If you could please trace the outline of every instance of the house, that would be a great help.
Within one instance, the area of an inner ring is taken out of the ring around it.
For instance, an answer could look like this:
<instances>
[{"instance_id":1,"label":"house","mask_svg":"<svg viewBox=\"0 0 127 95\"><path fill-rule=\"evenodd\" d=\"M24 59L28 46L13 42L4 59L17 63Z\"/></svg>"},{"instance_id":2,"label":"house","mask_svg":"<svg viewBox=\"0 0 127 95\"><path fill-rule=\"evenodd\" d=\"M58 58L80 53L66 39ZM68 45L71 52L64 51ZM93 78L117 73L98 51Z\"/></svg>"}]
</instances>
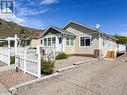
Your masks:
<instances>
[{"instance_id":1,"label":"house","mask_svg":"<svg viewBox=\"0 0 127 95\"><path fill-rule=\"evenodd\" d=\"M11 37L12 39L15 35L16 33L21 40L19 42L20 45L25 46L36 47L34 46L40 45L40 40L38 40L40 35L45 30L35 29L30 28L23 26L22 26L10 21L6 21L0 18L0 46L4 46L2 45L6 46L7 44L6 38ZM14 41L11 41L11 46L14 46Z\"/></svg>"},{"instance_id":2,"label":"house","mask_svg":"<svg viewBox=\"0 0 127 95\"><path fill-rule=\"evenodd\" d=\"M9 37L12 38L14 38L15 34L19 35L18 36L19 39L20 37L20 42L19 40L18 45L22 46L23 47L35 47L39 45L40 45L41 41L39 38L40 34L43 34L41 33L45 30L36 30L32 29L28 31L29 30L25 30L21 29L23 30L16 32L18 31L14 31L10 33L6 32L0 33L0 46L6 46L8 43L6 39ZM14 45L14 41L11 41L10 44L11 47L15 46Z\"/></svg>"},{"instance_id":3,"label":"house","mask_svg":"<svg viewBox=\"0 0 127 95\"><path fill-rule=\"evenodd\" d=\"M116 44L117 39L103 32L101 32L101 30L96 28L92 28L86 25L78 23L74 21L70 21L70 22L66 24L63 28L56 27L54 26L50 26L44 31L40 37L41 37L41 44L45 51L47 55L51 55L55 50L55 53L62 52L64 52L69 55L89 56L94 56L104 58L104 57L111 58L115 58L116 56L117 46L117 42ZM54 48L56 49L53 49Z\"/></svg>"}]
</instances>

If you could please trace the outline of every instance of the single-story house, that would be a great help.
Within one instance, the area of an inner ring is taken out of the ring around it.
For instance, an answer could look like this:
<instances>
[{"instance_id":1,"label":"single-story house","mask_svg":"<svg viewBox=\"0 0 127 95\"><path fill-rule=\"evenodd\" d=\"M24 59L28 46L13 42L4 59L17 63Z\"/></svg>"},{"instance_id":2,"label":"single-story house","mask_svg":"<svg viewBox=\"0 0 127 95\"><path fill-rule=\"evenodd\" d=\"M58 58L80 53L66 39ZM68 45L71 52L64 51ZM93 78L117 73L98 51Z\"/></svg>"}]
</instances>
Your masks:
<instances>
[{"instance_id":1,"label":"single-story house","mask_svg":"<svg viewBox=\"0 0 127 95\"><path fill-rule=\"evenodd\" d=\"M18 37L19 39L20 37L20 42L19 40L18 45L25 47L35 47L39 45L40 45L41 41L39 38L40 34L42 34L44 30L38 30L30 29L29 31L27 30L23 30L23 29L20 31L7 32L5 31L6 32L1 32L0 35L0 46L7 46L8 44L7 40L5 40L9 37L14 38L15 37L15 33ZM11 41L10 44L11 47L14 47L14 41Z\"/></svg>"},{"instance_id":2,"label":"single-story house","mask_svg":"<svg viewBox=\"0 0 127 95\"><path fill-rule=\"evenodd\" d=\"M103 58L105 57L114 58L116 57L117 45L116 40L117 42L117 39L103 32L99 29L90 27L86 25L78 23L74 21L70 21L70 22L66 24L63 28L56 27L54 26L50 26L41 34L40 38L41 42L41 46L45 49L43 50L47 50L51 51L47 53L52 53L50 48L53 46L55 46L55 51L64 52L69 55L73 55L88 56L95 56Z\"/></svg>"}]
</instances>

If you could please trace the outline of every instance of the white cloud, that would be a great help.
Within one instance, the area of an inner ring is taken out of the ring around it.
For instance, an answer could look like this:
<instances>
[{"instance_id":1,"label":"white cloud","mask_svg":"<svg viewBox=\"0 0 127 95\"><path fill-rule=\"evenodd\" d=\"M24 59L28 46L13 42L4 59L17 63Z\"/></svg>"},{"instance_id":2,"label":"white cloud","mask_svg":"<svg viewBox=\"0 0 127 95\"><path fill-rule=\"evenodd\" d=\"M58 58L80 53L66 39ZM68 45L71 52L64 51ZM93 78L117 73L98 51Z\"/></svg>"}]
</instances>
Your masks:
<instances>
[{"instance_id":1,"label":"white cloud","mask_svg":"<svg viewBox=\"0 0 127 95\"><path fill-rule=\"evenodd\" d=\"M50 5L51 4L58 3L60 1L56 0L42 0L41 4Z\"/></svg>"},{"instance_id":2,"label":"white cloud","mask_svg":"<svg viewBox=\"0 0 127 95\"><path fill-rule=\"evenodd\" d=\"M31 16L40 14L44 13L48 11L48 9L44 9L40 10L28 8L29 7L26 7L19 9L19 11L17 15L22 16Z\"/></svg>"},{"instance_id":3,"label":"white cloud","mask_svg":"<svg viewBox=\"0 0 127 95\"><path fill-rule=\"evenodd\" d=\"M127 32L124 32L120 34L123 36L127 36Z\"/></svg>"},{"instance_id":4,"label":"white cloud","mask_svg":"<svg viewBox=\"0 0 127 95\"><path fill-rule=\"evenodd\" d=\"M8 21L12 21L18 24L23 25L25 22L25 20L16 16L17 15L11 14L0 14L0 18L5 20Z\"/></svg>"}]
</instances>

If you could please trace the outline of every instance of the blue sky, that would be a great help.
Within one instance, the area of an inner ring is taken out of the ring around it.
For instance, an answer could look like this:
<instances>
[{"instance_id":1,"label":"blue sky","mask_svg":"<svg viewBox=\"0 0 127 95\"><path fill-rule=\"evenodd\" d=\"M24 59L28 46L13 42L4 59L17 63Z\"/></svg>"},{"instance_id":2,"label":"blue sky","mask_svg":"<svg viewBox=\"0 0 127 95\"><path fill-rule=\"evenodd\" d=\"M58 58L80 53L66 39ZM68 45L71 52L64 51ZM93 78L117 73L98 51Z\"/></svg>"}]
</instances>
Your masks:
<instances>
[{"instance_id":1,"label":"blue sky","mask_svg":"<svg viewBox=\"0 0 127 95\"><path fill-rule=\"evenodd\" d=\"M73 20L78 22L81 23L88 25L92 27L95 27L97 23L102 25L101 30L102 30L107 33L111 34L115 34L116 33L122 35L127 35L127 0L16 0L15 7L15 14L12 15L14 16L6 16L6 19L8 19L16 22L25 26L35 28L42 29L46 28L50 25L53 25L61 27L65 25L69 20Z\"/></svg>"}]
</instances>

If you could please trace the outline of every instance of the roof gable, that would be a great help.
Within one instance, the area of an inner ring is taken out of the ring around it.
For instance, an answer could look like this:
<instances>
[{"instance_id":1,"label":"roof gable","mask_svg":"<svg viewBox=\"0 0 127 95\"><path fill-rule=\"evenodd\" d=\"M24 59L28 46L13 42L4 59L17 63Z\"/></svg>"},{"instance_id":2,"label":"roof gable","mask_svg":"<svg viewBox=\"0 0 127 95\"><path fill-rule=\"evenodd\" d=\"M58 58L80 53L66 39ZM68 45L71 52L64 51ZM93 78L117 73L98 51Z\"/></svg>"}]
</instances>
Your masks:
<instances>
[{"instance_id":1,"label":"roof gable","mask_svg":"<svg viewBox=\"0 0 127 95\"><path fill-rule=\"evenodd\" d=\"M63 34L68 34L69 35L76 36L74 34L69 32L64 29L54 26L49 26L42 34L40 37L42 37L48 30L53 29Z\"/></svg>"},{"instance_id":2,"label":"roof gable","mask_svg":"<svg viewBox=\"0 0 127 95\"><path fill-rule=\"evenodd\" d=\"M114 40L118 40L117 39L111 36L110 35L103 32L102 31L95 28L90 27L86 25L78 23L79 22L72 21L68 21L70 22L66 24L63 28L63 29L67 29L68 27L72 25L73 26L75 26L76 25L81 27L84 28L85 31L85 28L89 30L92 30L88 32L91 33L99 33L108 37L109 37ZM83 32L83 31L82 30L82 32Z\"/></svg>"}]
</instances>

